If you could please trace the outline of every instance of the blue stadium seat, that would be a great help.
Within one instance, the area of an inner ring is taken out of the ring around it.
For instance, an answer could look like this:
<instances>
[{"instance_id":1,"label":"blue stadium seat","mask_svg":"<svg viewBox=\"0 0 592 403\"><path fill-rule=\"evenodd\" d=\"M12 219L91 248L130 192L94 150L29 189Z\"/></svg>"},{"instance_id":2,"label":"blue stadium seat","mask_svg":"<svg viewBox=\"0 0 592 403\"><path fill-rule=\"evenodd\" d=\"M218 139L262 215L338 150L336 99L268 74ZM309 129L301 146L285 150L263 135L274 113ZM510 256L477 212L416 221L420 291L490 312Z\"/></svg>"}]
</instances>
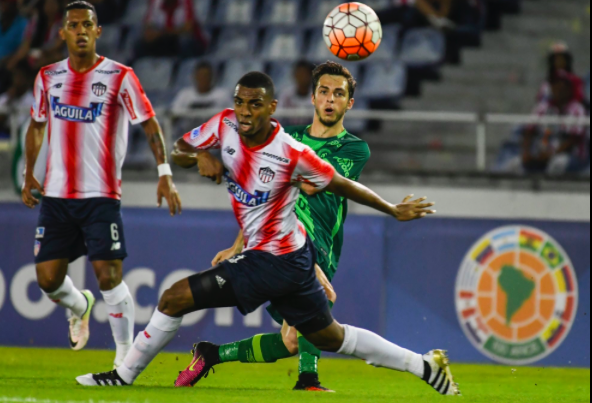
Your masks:
<instances>
[{"instance_id":1,"label":"blue stadium seat","mask_svg":"<svg viewBox=\"0 0 592 403\"><path fill-rule=\"evenodd\" d=\"M164 58L144 58L137 61L134 65L134 69L144 88L147 92L164 91L168 89L172 78L174 67L174 62L172 59Z\"/></svg>"},{"instance_id":2,"label":"blue stadium seat","mask_svg":"<svg viewBox=\"0 0 592 403\"><path fill-rule=\"evenodd\" d=\"M399 34L401 27L397 25L391 25L383 27L383 37L380 45L378 49L371 57L372 60L381 60L385 61L389 60L393 60L397 58L398 42Z\"/></svg>"},{"instance_id":3,"label":"blue stadium seat","mask_svg":"<svg viewBox=\"0 0 592 403\"><path fill-rule=\"evenodd\" d=\"M102 36L97 42L97 52L102 55L116 60L119 59L119 51L121 43L122 34L122 30L120 26L116 24L111 25L103 26Z\"/></svg>"},{"instance_id":4,"label":"blue stadium seat","mask_svg":"<svg viewBox=\"0 0 592 403\"><path fill-rule=\"evenodd\" d=\"M210 59L212 58L195 58L183 61L179 66L175 81L173 86L176 92L180 90L194 85L194 77L195 67L200 63L205 61L209 62L212 66L214 70L215 74L215 80L217 79L219 67L219 63Z\"/></svg>"},{"instance_id":5,"label":"blue stadium seat","mask_svg":"<svg viewBox=\"0 0 592 403\"><path fill-rule=\"evenodd\" d=\"M271 64L269 73L273 80L276 88L276 93L280 94L289 87L294 84L293 81L293 75L294 63L279 62L275 62Z\"/></svg>"},{"instance_id":6,"label":"blue stadium seat","mask_svg":"<svg viewBox=\"0 0 592 403\"><path fill-rule=\"evenodd\" d=\"M257 3L257 0L220 0L217 8L215 22L221 25L250 25L255 21L254 16Z\"/></svg>"},{"instance_id":7,"label":"blue stadium seat","mask_svg":"<svg viewBox=\"0 0 592 403\"><path fill-rule=\"evenodd\" d=\"M212 0L194 0L194 9L196 16L200 22L200 23L204 25L208 25L211 20L210 18L212 9Z\"/></svg>"},{"instance_id":8,"label":"blue stadium seat","mask_svg":"<svg viewBox=\"0 0 592 403\"><path fill-rule=\"evenodd\" d=\"M421 67L434 66L440 64L444 61L446 48L446 41L443 33L435 29L427 28L410 30L405 36L401 48L400 59L409 66L414 67Z\"/></svg>"},{"instance_id":9,"label":"blue stadium seat","mask_svg":"<svg viewBox=\"0 0 592 403\"><path fill-rule=\"evenodd\" d=\"M326 18L329 14L339 3L332 0L319 0L315 1L310 1L308 9L305 16L305 21L312 27L321 27L324 22Z\"/></svg>"},{"instance_id":10,"label":"blue stadium seat","mask_svg":"<svg viewBox=\"0 0 592 403\"><path fill-rule=\"evenodd\" d=\"M363 82L358 91L361 98L398 98L403 96L406 90L407 74L406 66L402 63L398 61L392 62L368 62L364 64L366 69Z\"/></svg>"},{"instance_id":11,"label":"blue stadium seat","mask_svg":"<svg viewBox=\"0 0 592 403\"><path fill-rule=\"evenodd\" d=\"M146 0L130 0L130 3L128 4L127 11L126 15L123 20L123 24L129 26L134 26L138 27L143 25L145 18L147 14L150 2Z\"/></svg>"},{"instance_id":12,"label":"blue stadium seat","mask_svg":"<svg viewBox=\"0 0 592 403\"><path fill-rule=\"evenodd\" d=\"M264 64L260 61L249 58L245 58L241 59L231 59L226 62L219 82L222 87L231 90L235 87L240 78L245 74L252 71L264 71Z\"/></svg>"},{"instance_id":13,"label":"blue stadium seat","mask_svg":"<svg viewBox=\"0 0 592 403\"><path fill-rule=\"evenodd\" d=\"M217 41L216 46L212 47L213 56L221 59L225 59L235 57L252 57L255 52L257 44L257 30L247 30L240 28L228 28L223 30Z\"/></svg>"},{"instance_id":14,"label":"blue stadium seat","mask_svg":"<svg viewBox=\"0 0 592 403\"><path fill-rule=\"evenodd\" d=\"M300 19L303 0L265 0L262 10L262 14L259 20L265 25L280 25L284 26L291 25L295 25Z\"/></svg>"},{"instance_id":15,"label":"blue stadium seat","mask_svg":"<svg viewBox=\"0 0 592 403\"><path fill-rule=\"evenodd\" d=\"M304 31L291 28L277 27L279 28L269 28L266 32L263 47L261 53L262 59L270 61L295 61L301 58L302 56L304 41Z\"/></svg>"}]
</instances>

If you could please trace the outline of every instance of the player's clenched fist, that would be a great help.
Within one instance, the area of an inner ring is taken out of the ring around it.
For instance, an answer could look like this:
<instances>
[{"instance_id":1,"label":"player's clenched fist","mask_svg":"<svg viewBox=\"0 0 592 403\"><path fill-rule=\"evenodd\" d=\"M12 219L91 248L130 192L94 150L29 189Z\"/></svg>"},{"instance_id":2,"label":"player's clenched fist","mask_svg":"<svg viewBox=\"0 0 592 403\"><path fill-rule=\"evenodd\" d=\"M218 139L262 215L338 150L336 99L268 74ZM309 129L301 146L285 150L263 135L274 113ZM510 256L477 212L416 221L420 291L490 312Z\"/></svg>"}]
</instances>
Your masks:
<instances>
[{"instance_id":1,"label":"player's clenched fist","mask_svg":"<svg viewBox=\"0 0 592 403\"><path fill-rule=\"evenodd\" d=\"M43 197L45 194L43 188L37 180L33 175L26 175L25 180L22 191L22 200L25 205L33 210L38 203L39 205L39 200L33 196L32 191L34 189L38 191Z\"/></svg>"},{"instance_id":2,"label":"player's clenched fist","mask_svg":"<svg viewBox=\"0 0 592 403\"><path fill-rule=\"evenodd\" d=\"M433 215L437 211L429 209L435 205L435 203L423 203L428 199L425 197L412 201L413 195L410 195L405 198L401 204L394 206L393 216L398 220L403 222L408 221L424 218L429 215Z\"/></svg>"}]
</instances>

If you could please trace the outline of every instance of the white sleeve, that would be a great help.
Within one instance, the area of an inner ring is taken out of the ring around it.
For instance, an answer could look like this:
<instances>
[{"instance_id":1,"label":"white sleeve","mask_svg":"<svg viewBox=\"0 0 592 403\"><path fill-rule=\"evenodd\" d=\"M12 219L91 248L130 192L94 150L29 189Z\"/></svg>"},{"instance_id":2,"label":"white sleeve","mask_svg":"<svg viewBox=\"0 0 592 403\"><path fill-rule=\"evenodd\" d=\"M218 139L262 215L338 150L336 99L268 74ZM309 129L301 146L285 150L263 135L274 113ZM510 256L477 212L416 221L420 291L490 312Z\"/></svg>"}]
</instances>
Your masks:
<instances>
[{"instance_id":1,"label":"white sleeve","mask_svg":"<svg viewBox=\"0 0 592 403\"><path fill-rule=\"evenodd\" d=\"M42 76L44 72L43 69L37 76L34 86L34 98L35 100L31 108L31 116L34 121L41 123L48 122L48 104L47 93L46 93Z\"/></svg>"},{"instance_id":2,"label":"white sleeve","mask_svg":"<svg viewBox=\"0 0 592 403\"><path fill-rule=\"evenodd\" d=\"M185 134L183 138L187 143L200 150L206 150L220 148L220 134L219 132L223 117L225 112L221 112L206 123L186 134Z\"/></svg>"},{"instance_id":3,"label":"white sleeve","mask_svg":"<svg viewBox=\"0 0 592 403\"><path fill-rule=\"evenodd\" d=\"M133 71L130 69L123 80L120 90L119 99L124 108L129 121L134 125L145 122L156 115L150 102L139 80Z\"/></svg>"}]
</instances>

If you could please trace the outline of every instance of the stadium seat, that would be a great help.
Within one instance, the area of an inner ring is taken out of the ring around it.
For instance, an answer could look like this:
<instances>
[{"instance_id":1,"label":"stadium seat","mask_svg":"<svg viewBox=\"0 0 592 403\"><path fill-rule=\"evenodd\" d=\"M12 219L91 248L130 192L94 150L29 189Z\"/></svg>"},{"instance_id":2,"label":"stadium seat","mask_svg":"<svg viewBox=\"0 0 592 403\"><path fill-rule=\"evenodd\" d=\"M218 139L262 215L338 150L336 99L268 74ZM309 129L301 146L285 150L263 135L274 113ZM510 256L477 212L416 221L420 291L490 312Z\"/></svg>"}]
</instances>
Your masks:
<instances>
[{"instance_id":1,"label":"stadium seat","mask_svg":"<svg viewBox=\"0 0 592 403\"><path fill-rule=\"evenodd\" d=\"M262 10L262 15L260 19L264 25L280 25L284 26L291 25L295 25L300 20L299 18L302 6L302 0L265 0Z\"/></svg>"},{"instance_id":2,"label":"stadium seat","mask_svg":"<svg viewBox=\"0 0 592 403\"><path fill-rule=\"evenodd\" d=\"M249 59L245 58L246 59L234 59L228 60L225 64L221 78L219 81L221 86L228 89L233 89L241 77L245 74L252 71L264 71L264 66L261 61Z\"/></svg>"},{"instance_id":3,"label":"stadium seat","mask_svg":"<svg viewBox=\"0 0 592 403\"><path fill-rule=\"evenodd\" d=\"M247 30L240 28L229 28L222 31L217 41L216 46L212 47L213 56L220 59L224 59L243 56L246 57L252 57L255 52L257 41L257 30Z\"/></svg>"},{"instance_id":4,"label":"stadium seat","mask_svg":"<svg viewBox=\"0 0 592 403\"><path fill-rule=\"evenodd\" d=\"M269 28L266 33L261 54L262 59L270 61L276 61L280 60L289 61L294 61L301 58L304 42L304 31L291 28L281 28Z\"/></svg>"},{"instance_id":5,"label":"stadium seat","mask_svg":"<svg viewBox=\"0 0 592 403\"><path fill-rule=\"evenodd\" d=\"M293 74L294 64L292 63L280 62L272 63L269 71L269 75L271 76L274 81L277 93L280 94L289 87L293 84Z\"/></svg>"},{"instance_id":6,"label":"stadium seat","mask_svg":"<svg viewBox=\"0 0 592 403\"><path fill-rule=\"evenodd\" d=\"M446 49L446 41L444 35L438 30L430 28L417 29L411 30L405 35L402 43L400 57L403 62L412 67L424 67L438 65L444 61Z\"/></svg>"},{"instance_id":7,"label":"stadium seat","mask_svg":"<svg viewBox=\"0 0 592 403\"><path fill-rule=\"evenodd\" d=\"M146 16L148 11L149 3L151 2L144 0L130 0L127 9L126 15L123 20L123 24L129 26L134 26L139 27L143 25Z\"/></svg>"},{"instance_id":8,"label":"stadium seat","mask_svg":"<svg viewBox=\"0 0 592 403\"><path fill-rule=\"evenodd\" d=\"M196 16L200 22L200 23L204 25L208 25L210 21L210 17L212 9L212 0L194 0L194 9Z\"/></svg>"},{"instance_id":9,"label":"stadium seat","mask_svg":"<svg viewBox=\"0 0 592 403\"><path fill-rule=\"evenodd\" d=\"M173 87L176 92L187 87L194 85L194 77L195 67L201 62L206 61L210 63L213 67L217 79L219 67L219 63L208 58L195 58L183 61L180 65L177 72Z\"/></svg>"},{"instance_id":10,"label":"stadium seat","mask_svg":"<svg viewBox=\"0 0 592 403\"><path fill-rule=\"evenodd\" d=\"M384 61L393 60L397 58L398 43L399 34L401 27L397 25L391 25L383 27L383 38L379 47L376 51L371 57L372 60L380 60Z\"/></svg>"},{"instance_id":11,"label":"stadium seat","mask_svg":"<svg viewBox=\"0 0 592 403\"><path fill-rule=\"evenodd\" d=\"M365 71L363 85L360 85L358 92L360 97L371 98L399 98L404 95L406 88L407 75L406 66L402 63L398 61L390 62L369 62L365 63Z\"/></svg>"},{"instance_id":12,"label":"stadium seat","mask_svg":"<svg viewBox=\"0 0 592 403\"><path fill-rule=\"evenodd\" d=\"M144 58L137 61L134 65L134 69L144 88L147 92L164 91L168 89L171 82L174 66L173 60L165 58Z\"/></svg>"},{"instance_id":13,"label":"stadium seat","mask_svg":"<svg viewBox=\"0 0 592 403\"><path fill-rule=\"evenodd\" d=\"M97 52L102 55L103 55L112 59L119 59L119 50L121 44L122 32L121 26L114 24L112 25L103 26L102 36L97 42Z\"/></svg>"},{"instance_id":14,"label":"stadium seat","mask_svg":"<svg viewBox=\"0 0 592 403\"><path fill-rule=\"evenodd\" d=\"M215 21L217 24L224 25L247 25L251 24L255 21L254 17L257 1L255 0L221 0L218 5Z\"/></svg>"}]
</instances>

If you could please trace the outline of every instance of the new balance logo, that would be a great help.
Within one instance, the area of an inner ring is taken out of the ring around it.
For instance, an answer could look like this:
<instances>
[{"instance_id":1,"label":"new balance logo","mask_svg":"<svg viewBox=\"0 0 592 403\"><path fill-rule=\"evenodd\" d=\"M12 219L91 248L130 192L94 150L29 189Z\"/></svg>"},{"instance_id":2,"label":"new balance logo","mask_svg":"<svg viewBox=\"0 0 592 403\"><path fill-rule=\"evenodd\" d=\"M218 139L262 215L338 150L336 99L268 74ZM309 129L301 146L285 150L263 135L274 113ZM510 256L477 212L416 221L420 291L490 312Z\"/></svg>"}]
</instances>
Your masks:
<instances>
[{"instance_id":1,"label":"new balance logo","mask_svg":"<svg viewBox=\"0 0 592 403\"><path fill-rule=\"evenodd\" d=\"M219 286L222 290L223 286L228 282L226 280L219 276L216 276L216 279Z\"/></svg>"},{"instance_id":2,"label":"new balance logo","mask_svg":"<svg viewBox=\"0 0 592 403\"><path fill-rule=\"evenodd\" d=\"M232 264L236 264L240 261L244 259L246 257L243 255L239 255L235 257L228 260L228 262Z\"/></svg>"},{"instance_id":3,"label":"new balance logo","mask_svg":"<svg viewBox=\"0 0 592 403\"><path fill-rule=\"evenodd\" d=\"M121 250L121 243L119 242L115 242L117 243L113 243L111 250L112 251L117 251Z\"/></svg>"}]
</instances>

